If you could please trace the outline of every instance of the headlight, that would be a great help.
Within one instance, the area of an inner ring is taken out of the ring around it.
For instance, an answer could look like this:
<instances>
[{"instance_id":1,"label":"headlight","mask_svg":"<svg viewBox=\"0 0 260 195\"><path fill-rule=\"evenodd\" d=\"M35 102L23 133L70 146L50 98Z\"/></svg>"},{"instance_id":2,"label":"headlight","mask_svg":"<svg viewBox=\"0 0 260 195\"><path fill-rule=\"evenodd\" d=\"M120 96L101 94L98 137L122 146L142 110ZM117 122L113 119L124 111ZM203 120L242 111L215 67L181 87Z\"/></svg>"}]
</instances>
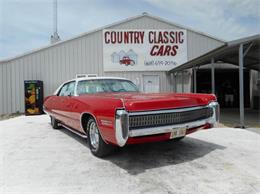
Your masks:
<instances>
[{"instance_id":1,"label":"headlight","mask_svg":"<svg viewBox=\"0 0 260 195\"><path fill-rule=\"evenodd\" d=\"M118 110L116 111L115 122L115 135L117 143L120 146L124 146L128 138L129 129L128 126L129 128L128 122L129 124L128 112L127 112L124 110Z\"/></svg>"}]
</instances>

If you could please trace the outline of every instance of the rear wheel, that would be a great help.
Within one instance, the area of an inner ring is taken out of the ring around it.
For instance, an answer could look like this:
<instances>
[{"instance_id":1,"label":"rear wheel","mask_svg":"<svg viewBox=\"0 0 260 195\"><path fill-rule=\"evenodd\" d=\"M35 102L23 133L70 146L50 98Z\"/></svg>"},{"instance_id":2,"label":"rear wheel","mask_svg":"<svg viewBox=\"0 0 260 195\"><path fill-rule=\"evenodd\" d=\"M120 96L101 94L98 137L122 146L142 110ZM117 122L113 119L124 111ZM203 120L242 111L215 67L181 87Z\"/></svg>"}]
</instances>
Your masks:
<instances>
[{"instance_id":1,"label":"rear wheel","mask_svg":"<svg viewBox=\"0 0 260 195\"><path fill-rule=\"evenodd\" d=\"M92 153L93 154L98 157L103 157L109 154L113 151L114 147L112 145L105 143L100 134L98 127L94 118L90 118L87 123L87 134L89 147Z\"/></svg>"},{"instance_id":2,"label":"rear wheel","mask_svg":"<svg viewBox=\"0 0 260 195\"><path fill-rule=\"evenodd\" d=\"M51 120L51 125L53 129L59 129L60 127L58 121L52 116L50 116Z\"/></svg>"}]
</instances>

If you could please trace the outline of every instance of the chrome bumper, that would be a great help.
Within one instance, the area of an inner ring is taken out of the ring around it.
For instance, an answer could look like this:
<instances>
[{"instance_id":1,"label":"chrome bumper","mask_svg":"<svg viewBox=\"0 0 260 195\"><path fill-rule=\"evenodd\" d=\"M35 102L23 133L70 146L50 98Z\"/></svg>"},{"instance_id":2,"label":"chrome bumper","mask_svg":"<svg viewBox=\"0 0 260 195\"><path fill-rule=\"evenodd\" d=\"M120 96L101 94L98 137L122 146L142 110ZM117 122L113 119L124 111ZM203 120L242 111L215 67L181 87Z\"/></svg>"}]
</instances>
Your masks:
<instances>
[{"instance_id":1,"label":"chrome bumper","mask_svg":"<svg viewBox=\"0 0 260 195\"><path fill-rule=\"evenodd\" d=\"M195 121L194 121L187 123L172 125L156 127L152 127L133 130L129 130L129 116L134 115L138 115L138 113L128 113L127 111L123 110L117 110L116 114L115 127L116 132L115 133L116 140L119 146L123 147L126 143L128 138L131 137L135 137L151 135L166 133L172 132L173 129L180 128L184 128L189 129L194 128L208 124L212 125L214 127L218 124L219 120L219 104L216 102L212 102L205 107L209 107L213 109L213 115L210 117L206 119ZM183 111L200 109L202 107L193 107L195 108L190 108L182 109Z\"/></svg>"},{"instance_id":2,"label":"chrome bumper","mask_svg":"<svg viewBox=\"0 0 260 195\"><path fill-rule=\"evenodd\" d=\"M147 128L135 130L129 131L129 137L133 137L144 136L158 134L165 133L169 133L173 131L173 129L182 128L190 129L191 128L198 127L204 125L208 123L206 118L206 120L202 120L188 123L184 124L171 125L167 126L155 127L151 128Z\"/></svg>"}]
</instances>

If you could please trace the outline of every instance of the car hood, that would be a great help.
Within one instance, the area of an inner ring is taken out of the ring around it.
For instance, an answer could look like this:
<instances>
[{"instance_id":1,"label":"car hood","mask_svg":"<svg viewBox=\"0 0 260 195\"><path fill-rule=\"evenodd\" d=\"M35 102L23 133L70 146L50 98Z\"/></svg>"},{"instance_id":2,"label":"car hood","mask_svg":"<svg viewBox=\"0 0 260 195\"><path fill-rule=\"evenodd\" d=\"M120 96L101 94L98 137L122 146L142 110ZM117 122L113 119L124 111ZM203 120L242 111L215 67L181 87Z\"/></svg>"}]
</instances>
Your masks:
<instances>
[{"instance_id":1,"label":"car hood","mask_svg":"<svg viewBox=\"0 0 260 195\"><path fill-rule=\"evenodd\" d=\"M210 94L206 94L178 93L135 93L129 92L125 93L121 92L123 93L106 93L98 94L104 97L121 99L126 110L131 111L157 110L164 109L183 108L188 107L201 106L209 104L212 101L216 101L216 99L215 95Z\"/></svg>"}]
</instances>

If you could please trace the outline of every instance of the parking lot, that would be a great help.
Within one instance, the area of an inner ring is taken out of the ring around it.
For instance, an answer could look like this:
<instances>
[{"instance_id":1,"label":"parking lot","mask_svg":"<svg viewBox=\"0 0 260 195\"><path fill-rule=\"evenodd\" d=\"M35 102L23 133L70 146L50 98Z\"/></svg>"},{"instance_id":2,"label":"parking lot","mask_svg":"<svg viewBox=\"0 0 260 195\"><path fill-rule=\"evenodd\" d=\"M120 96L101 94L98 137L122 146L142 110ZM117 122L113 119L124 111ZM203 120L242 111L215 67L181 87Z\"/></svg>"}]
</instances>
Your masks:
<instances>
[{"instance_id":1,"label":"parking lot","mask_svg":"<svg viewBox=\"0 0 260 195\"><path fill-rule=\"evenodd\" d=\"M180 142L164 142L140 145L132 145L121 149L114 154L104 159L98 159L91 154L85 140L63 129L59 130L53 130L50 125L48 115L26 117L22 116L6 120L0 122L0 193L128 193L235 193L260 193L260 134L242 129L226 128L216 128L207 131L203 130L188 136Z\"/></svg>"}]
</instances>

